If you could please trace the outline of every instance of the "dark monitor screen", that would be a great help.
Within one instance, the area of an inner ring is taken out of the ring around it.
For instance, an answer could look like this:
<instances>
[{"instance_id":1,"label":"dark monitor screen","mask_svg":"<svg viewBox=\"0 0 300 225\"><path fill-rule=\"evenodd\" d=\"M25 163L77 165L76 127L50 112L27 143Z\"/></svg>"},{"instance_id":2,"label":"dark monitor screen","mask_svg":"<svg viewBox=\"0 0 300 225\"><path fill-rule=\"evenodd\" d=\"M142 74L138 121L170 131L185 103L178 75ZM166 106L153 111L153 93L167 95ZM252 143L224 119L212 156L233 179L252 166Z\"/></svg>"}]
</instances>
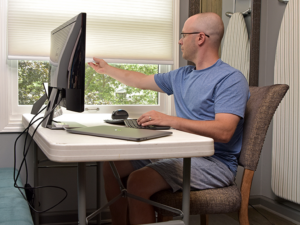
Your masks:
<instances>
[{"instance_id":1,"label":"dark monitor screen","mask_svg":"<svg viewBox=\"0 0 300 225\"><path fill-rule=\"evenodd\" d=\"M42 125L44 128L52 123L54 107L59 103L62 106L69 110L77 112L84 112L84 100L85 78L85 65L86 19L86 13L80 13L80 14L69 20L58 27L51 32L50 66L49 75L49 101L45 115L50 114L45 120Z\"/></svg>"}]
</instances>

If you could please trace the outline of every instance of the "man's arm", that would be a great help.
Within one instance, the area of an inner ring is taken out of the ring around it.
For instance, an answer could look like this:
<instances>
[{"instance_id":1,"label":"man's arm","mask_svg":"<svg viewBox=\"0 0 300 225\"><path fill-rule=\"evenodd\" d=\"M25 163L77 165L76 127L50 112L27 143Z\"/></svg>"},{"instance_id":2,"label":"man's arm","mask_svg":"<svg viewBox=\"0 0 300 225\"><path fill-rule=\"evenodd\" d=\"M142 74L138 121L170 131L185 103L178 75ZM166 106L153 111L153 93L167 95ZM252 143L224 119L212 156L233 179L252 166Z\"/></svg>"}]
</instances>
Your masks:
<instances>
[{"instance_id":1,"label":"man's arm","mask_svg":"<svg viewBox=\"0 0 300 225\"><path fill-rule=\"evenodd\" d=\"M144 114L138 119L138 123L144 125L142 126L153 125L170 126L176 129L195 134L213 138L217 142L225 143L229 142L235 131L239 121L240 121L240 117L236 115L232 114L224 113L219 113L215 115L215 120L207 121L198 121L181 118L173 116L166 115L156 111L151 111Z\"/></svg>"},{"instance_id":2,"label":"man's arm","mask_svg":"<svg viewBox=\"0 0 300 225\"><path fill-rule=\"evenodd\" d=\"M93 58L95 62L96 63L89 62L88 64L98 73L102 74L106 74L126 85L133 87L161 92L163 92L158 86L155 81L154 79L154 75L145 75L145 74L133 71L129 71L116 68L111 66L107 64L104 60L96 58Z\"/></svg>"}]
</instances>

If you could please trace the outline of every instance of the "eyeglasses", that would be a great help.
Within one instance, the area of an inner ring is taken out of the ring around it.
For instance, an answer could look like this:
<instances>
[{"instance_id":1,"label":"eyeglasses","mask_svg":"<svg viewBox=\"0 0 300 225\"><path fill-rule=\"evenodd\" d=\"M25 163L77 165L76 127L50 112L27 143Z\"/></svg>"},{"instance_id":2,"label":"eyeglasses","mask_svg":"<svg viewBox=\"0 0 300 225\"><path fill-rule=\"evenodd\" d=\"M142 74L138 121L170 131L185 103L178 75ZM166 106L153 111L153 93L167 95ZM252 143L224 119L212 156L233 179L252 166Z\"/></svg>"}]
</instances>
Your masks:
<instances>
[{"instance_id":1,"label":"eyeglasses","mask_svg":"<svg viewBox=\"0 0 300 225\"><path fill-rule=\"evenodd\" d=\"M179 39L184 39L185 38L187 34L197 34L202 33L204 32L194 32L190 33L183 33L179 34L181 35L181 38ZM210 36L204 33L205 35L206 36L209 38Z\"/></svg>"}]
</instances>

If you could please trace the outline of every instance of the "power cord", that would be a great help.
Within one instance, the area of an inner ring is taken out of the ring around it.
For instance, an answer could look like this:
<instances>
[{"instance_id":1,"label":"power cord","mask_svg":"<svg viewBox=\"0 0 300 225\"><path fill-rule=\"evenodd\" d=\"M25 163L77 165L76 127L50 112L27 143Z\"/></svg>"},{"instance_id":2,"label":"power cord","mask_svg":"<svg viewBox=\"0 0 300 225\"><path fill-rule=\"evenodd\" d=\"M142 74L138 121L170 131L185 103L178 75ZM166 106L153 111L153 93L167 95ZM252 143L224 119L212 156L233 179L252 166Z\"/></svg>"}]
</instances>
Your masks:
<instances>
[{"instance_id":1,"label":"power cord","mask_svg":"<svg viewBox=\"0 0 300 225\"><path fill-rule=\"evenodd\" d=\"M15 182L18 178L20 173L21 167L22 169L23 162L25 162L25 166L27 166L26 159L26 142L28 135L28 131L32 124L43 118L36 119L38 120L32 121L47 107L45 107L37 113L31 120L29 123L29 124L21 134L16 138L14 146L14 169L16 169L16 145L19 138L25 133L26 133L26 137L24 145L23 156L23 160L18 173L17 178L15 178L15 170L14 173L14 180ZM26 174L27 176L28 174L28 170L26 167ZM28 183L28 179L26 175L26 182L27 183Z\"/></svg>"},{"instance_id":2,"label":"power cord","mask_svg":"<svg viewBox=\"0 0 300 225\"><path fill-rule=\"evenodd\" d=\"M14 175L13 173L14 179L14 187L18 189L22 195L24 199L28 202L29 207L35 212L37 213L41 213L46 212L55 207L65 200L66 199L68 194L66 190L63 188L56 186L45 186L31 187L28 183L28 170L26 158L27 155L34 136L38 128L42 123L53 111L60 103L61 99L59 101L51 111L42 118L42 117L35 120L34 120L47 106L42 109L33 117L29 123L29 124L24 130L16 139L14 145ZM65 196L59 202L45 210L41 211L36 210L32 205L33 205L35 196L34 191L34 190L43 188L53 188L62 190L65 192ZM16 170L16 147L18 139L25 133L26 133L25 141L24 145L23 154L23 159L21 163L17 174L17 177L15 172ZM17 183L17 179L19 178L20 172L22 168L24 163L25 163L26 175L26 183L24 187L18 186ZM27 147L26 149L26 146L27 139L28 137L29 129L32 125L38 121L39 120L41 120L35 129L32 135L32 137ZM32 197L28 200L22 191L22 190L25 190L25 194Z\"/></svg>"},{"instance_id":3,"label":"power cord","mask_svg":"<svg viewBox=\"0 0 300 225\"><path fill-rule=\"evenodd\" d=\"M28 132L26 132L26 135L24 145L23 154L23 158L25 163L26 173L26 182L24 183L28 184L28 170L26 158L26 143L28 136ZM38 115L45 109L48 107L46 106L40 110L31 120L29 123L29 125L27 131L29 131L30 126L34 123L32 123L33 121L36 117Z\"/></svg>"}]
</instances>

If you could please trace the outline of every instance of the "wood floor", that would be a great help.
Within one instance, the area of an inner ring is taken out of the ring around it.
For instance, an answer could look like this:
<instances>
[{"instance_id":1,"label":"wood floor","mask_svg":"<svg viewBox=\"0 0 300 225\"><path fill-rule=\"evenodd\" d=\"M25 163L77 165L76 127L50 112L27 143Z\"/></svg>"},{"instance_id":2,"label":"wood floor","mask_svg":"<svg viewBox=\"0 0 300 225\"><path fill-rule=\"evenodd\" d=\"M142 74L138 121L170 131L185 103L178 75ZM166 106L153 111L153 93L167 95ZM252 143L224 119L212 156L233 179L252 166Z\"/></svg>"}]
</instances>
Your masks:
<instances>
[{"instance_id":1,"label":"wood floor","mask_svg":"<svg viewBox=\"0 0 300 225\"><path fill-rule=\"evenodd\" d=\"M249 219L250 225L300 225L300 222L293 221L293 222L279 215L268 210L264 207L258 205L254 206L255 209L249 206ZM209 225L239 225L238 218L238 214L236 213L232 213L228 214L214 215L209 215ZM191 216L190 219L190 225L200 225L200 222L198 216Z\"/></svg>"},{"instance_id":2,"label":"wood floor","mask_svg":"<svg viewBox=\"0 0 300 225\"><path fill-rule=\"evenodd\" d=\"M249 219L250 225L300 225L300 220L299 222L290 220L290 219L271 211L264 207L259 205L254 205L255 209L249 207ZM238 218L238 213L231 213L229 214L223 214L209 215L209 225L239 225ZM200 220L199 216L190 216L190 225L200 225ZM76 223L53 223L49 224L42 224L45 225L52 225L56 224L63 225L79 225ZM102 221L101 225L111 225L110 220L111 219L107 219ZM93 225L97 224L93 221L92 220L89 224Z\"/></svg>"},{"instance_id":3,"label":"wood floor","mask_svg":"<svg viewBox=\"0 0 300 225\"><path fill-rule=\"evenodd\" d=\"M277 214L270 211L264 207L262 206L257 205L253 207L256 209L249 207L249 219L250 225L300 225L300 222L292 221ZM239 225L238 218L238 214L236 213L229 213L231 214L209 215L209 225ZM199 216L190 216L190 225L200 225L200 221ZM112 225L109 223L105 223L105 225Z\"/></svg>"}]
</instances>

